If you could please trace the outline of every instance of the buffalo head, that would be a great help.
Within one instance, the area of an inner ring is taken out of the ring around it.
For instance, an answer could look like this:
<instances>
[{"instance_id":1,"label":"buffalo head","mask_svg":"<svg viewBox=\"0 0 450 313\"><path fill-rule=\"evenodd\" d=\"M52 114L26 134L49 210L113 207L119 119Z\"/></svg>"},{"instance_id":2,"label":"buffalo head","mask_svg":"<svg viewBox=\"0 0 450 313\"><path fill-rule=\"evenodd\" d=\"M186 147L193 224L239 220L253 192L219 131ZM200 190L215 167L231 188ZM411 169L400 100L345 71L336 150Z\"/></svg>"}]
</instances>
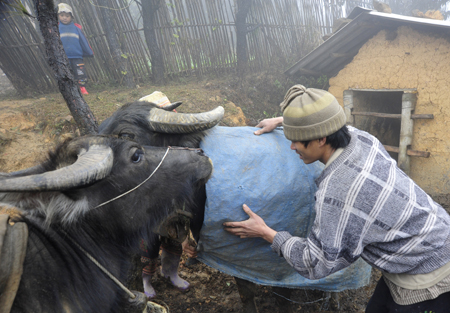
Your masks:
<instances>
[{"instance_id":1,"label":"buffalo head","mask_svg":"<svg viewBox=\"0 0 450 313\"><path fill-rule=\"evenodd\" d=\"M219 123L223 117L224 113L224 109L220 106L215 109L208 112L193 114L176 113L172 111L182 103L180 102L172 103L161 108L155 103L144 101L136 101L125 105L119 108L112 116L107 119L99 126L99 134L110 134L142 144L162 147L171 146L178 146L196 148L200 147L200 142L204 136L206 131ZM187 211L193 214L191 221L191 228L196 238L203 222L204 208L206 197L204 186L197 190L194 196L194 202L182 207Z\"/></svg>"},{"instance_id":2,"label":"buffalo head","mask_svg":"<svg viewBox=\"0 0 450 313\"><path fill-rule=\"evenodd\" d=\"M109 136L87 136L65 142L49 155L47 161L31 169L0 175L0 203L17 207L26 215L43 219L47 226L57 224L65 226L78 225L82 223L90 223L92 227L103 229L113 236L119 236L135 232L146 224L152 227L171 212L174 206L178 207L191 200L197 186L204 184L212 172L212 166L209 158L203 155L200 149L161 148L146 146L142 146L138 143Z\"/></svg>"}]
</instances>

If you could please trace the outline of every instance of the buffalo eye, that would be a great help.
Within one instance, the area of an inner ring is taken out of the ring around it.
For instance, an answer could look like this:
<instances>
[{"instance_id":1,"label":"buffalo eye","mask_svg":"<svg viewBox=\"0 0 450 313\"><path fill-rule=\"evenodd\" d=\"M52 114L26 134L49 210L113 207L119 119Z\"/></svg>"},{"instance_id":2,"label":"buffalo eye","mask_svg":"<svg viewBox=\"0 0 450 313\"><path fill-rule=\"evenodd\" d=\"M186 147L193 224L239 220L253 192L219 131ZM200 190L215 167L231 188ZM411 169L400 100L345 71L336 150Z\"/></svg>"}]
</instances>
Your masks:
<instances>
[{"instance_id":1,"label":"buffalo eye","mask_svg":"<svg viewBox=\"0 0 450 313\"><path fill-rule=\"evenodd\" d=\"M144 153L141 149L137 149L132 156L131 159L133 163L139 163L142 159L142 157Z\"/></svg>"},{"instance_id":2,"label":"buffalo eye","mask_svg":"<svg viewBox=\"0 0 450 313\"><path fill-rule=\"evenodd\" d=\"M127 140L134 140L135 136L134 134L128 133L120 133L119 136L119 138Z\"/></svg>"}]
</instances>

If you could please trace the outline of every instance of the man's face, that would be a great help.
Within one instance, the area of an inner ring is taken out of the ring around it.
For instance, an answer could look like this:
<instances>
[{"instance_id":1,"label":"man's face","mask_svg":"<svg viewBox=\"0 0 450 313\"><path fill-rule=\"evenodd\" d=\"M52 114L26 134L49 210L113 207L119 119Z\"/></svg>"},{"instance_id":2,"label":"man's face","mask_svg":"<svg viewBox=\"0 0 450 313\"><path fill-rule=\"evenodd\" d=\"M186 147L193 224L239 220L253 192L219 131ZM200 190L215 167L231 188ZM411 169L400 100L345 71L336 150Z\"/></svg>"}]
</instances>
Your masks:
<instances>
[{"instance_id":1,"label":"man's face","mask_svg":"<svg viewBox=\"0 0 450 313\"><path fill-rule=\"evenodd\" d=\"M310 164L316 161L321 159L322 155L322 152L320 148L319 140L311 140L306 148L303 143L296 141L292 141L290 147L291 149L296 151L296 153L300 155L300 159L302 159L305 164Z\"/></svg>"},{"instance_id":2,"label":"man's face","mask_svg":"<svg viewBox=\"0 0 450 313\"><path fill-rule=\"evenodd\" d=\"M70 13L60 13L59 12L58 17L61 23L65 24L69 24L72 20L72 17Z\"/></svg>"}]
</instances>

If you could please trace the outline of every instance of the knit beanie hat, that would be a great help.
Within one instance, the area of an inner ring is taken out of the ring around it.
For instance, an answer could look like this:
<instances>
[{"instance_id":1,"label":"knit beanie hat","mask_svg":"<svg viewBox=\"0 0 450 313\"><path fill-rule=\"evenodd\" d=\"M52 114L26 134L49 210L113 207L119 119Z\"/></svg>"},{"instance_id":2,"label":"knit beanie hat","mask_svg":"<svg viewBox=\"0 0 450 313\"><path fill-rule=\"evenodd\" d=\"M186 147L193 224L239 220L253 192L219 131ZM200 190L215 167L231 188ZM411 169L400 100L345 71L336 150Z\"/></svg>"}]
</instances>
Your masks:
<instances>
[{"instance_id":1,"label":"knit beanie hat","mask_svg":"<svg viewBox=\"0 0 450 313\"><path fill-rule=\"evenodd\" d=\"M280 105L283 113L283 127L285 136L288 140L295 141L307 141L322 138L332 134L336 132L346 124L346 117L342 108L334 96L330 93L324 90L311 88L308 89L301 85L295 85L288 90L283 101Z\"/></svg>"},{"instance_id":2,"label":"knit beanie hat","mask_svg":"<svg viewBox=\"0 0 450 313\"><path fill-rule=\"evenodd\" d=\"M73 17L73 12L71 6L67 5L69 4L64 3L60 3L59 5L58 3L58 14L61 13L70 13Z\"/></svg>"}]
</instances>

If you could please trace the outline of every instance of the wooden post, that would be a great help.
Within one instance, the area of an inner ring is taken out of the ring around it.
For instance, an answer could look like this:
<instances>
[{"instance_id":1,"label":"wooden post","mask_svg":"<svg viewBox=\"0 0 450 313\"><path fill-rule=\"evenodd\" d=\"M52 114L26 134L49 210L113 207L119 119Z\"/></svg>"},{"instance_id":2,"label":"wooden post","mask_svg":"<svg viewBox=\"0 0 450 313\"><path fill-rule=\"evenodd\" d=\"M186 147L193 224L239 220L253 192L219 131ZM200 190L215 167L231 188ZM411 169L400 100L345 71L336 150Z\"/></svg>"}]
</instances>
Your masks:
<instances>
[{"instance_id":1,"label":"wooden post","mask_svg":"<svg viewBox=\"0 0 450 313\"><path fill-rule=\"evenodd\" d=\"M247 27L246 20L252 4L252 0L237 0L237 9L235 17L236 35L236 47L237 69L238 75L241 80L243 79L247 71L248 63L248 54L247 31Z\"/></svg>"},{"instance_id":2,"label":"wooden post","mask_svg":"<svg viewBox=\"0 0 450 313\"><path fill-rule=\"evenodd\" d=\"M124 57L125 55L122 50L113 22L116 18L116 12L111 10L107 0L97 0L102 14L102 20L107 42L109 46L110 52L114 61L115 66L117 67L117 71L121 73L119 84L122 84L123 79L127 88L131 89L136 88L132 71L128 67L128 57Z\"/></svg>"},{"instance_id":3,"label":"wooden post","mask_svg":"<svg viewBox=\"0 0 450 313\"><path fill-rule=\"evenodd\" d=\"M415 108L417 98L416 93L410 92L404 92L402 96L402 105L401 122L400 139L398 159L398 164L399 168L403 170L408 176L410 172L410 156L407 155L407 151L412 143L414 120L410 118Z\"/></svg>"},{"instance_id":4,"label":"wooden post","mask_svg":"<svg viewBox=\"0 0 450 313\"><path fill-rule=\"evenodd\" d=\"M347 124L350 125L354 125L354 116L352 115L353 107L353 91L351 90L344 90L343 95L344 112L345 112L347 120Z\"/></svg>"},{"instance_id":5,"label":"wooden post","mask_svg":"<svg viewBox=\"0 0 450 313\"><path fill-rule=\"evenodd\" d=\"M164 55L160 46L157 39L157 34L155 28L156 23L157 25L157 11L161 8L162 1L158 0L147 0L142 2L142 13L145 18L143 18L143 23L145 40L151 56L151 63L152 67L151 69L153 78L155 83L160 84L165 84L165 74Z\"/></svg>"}]
</instances>

